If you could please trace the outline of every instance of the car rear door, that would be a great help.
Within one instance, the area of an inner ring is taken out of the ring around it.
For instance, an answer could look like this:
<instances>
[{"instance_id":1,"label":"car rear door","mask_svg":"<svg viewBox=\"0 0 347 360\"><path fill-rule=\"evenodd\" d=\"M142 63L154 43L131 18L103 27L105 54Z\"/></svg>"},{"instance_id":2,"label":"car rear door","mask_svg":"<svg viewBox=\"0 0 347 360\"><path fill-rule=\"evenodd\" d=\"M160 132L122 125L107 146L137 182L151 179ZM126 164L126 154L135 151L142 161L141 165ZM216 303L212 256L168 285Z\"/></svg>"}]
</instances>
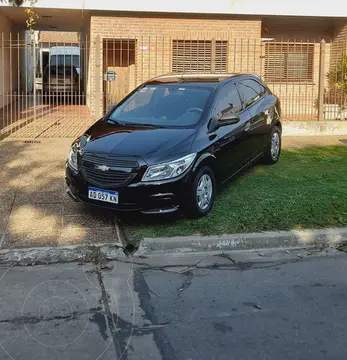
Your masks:
<instances>
[{"instance_id":1,"label":"car rear door","mask_svg":"<svg viewBox=\"0 0 347 360\"><path fill-rule=\"evenodd\" d=\"M250 152L248 161L262 152L264 148L267 134L269 130L268 122L269 114L273 105L268 102L268 92L262 84L254 78L241 78L239 84L240 93L244 108L249 111L250 118L248 122L245 126L245 130Z\"/></svg>"}]
</instances>

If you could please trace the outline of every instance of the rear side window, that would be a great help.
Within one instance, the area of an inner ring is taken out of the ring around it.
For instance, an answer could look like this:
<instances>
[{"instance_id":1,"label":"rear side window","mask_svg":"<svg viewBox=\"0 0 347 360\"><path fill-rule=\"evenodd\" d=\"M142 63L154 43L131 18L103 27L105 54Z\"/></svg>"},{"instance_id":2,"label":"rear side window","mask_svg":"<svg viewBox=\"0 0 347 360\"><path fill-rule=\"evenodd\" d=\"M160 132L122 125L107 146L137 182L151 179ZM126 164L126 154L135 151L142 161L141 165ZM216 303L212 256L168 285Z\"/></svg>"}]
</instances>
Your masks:
<instances>
[{"instance_id":1,"label":"rear side window","mask_svg":"<svg viewBox=\"0 0 347 360\"><path fill-rule=\"evenodd\" d=\"M242 103L237 89L235 83L230 82L225 84L219 93L216 104L216 111L219 116L223 115L225 113L239 113L242 109Z\"/></svg>"},{"instance_id":2,"label":"rear side window","mask_svg":"<svg viewBox=\"0 0 347 360\"><path fill-rule=\"evenodd\" d=\"M243 99L246 107L251 105L257 101L266 93L266 89L258 82L254 80L250 79L248 79L240 81L240 89L243 95Z\"/></svg>"}]
</instances>

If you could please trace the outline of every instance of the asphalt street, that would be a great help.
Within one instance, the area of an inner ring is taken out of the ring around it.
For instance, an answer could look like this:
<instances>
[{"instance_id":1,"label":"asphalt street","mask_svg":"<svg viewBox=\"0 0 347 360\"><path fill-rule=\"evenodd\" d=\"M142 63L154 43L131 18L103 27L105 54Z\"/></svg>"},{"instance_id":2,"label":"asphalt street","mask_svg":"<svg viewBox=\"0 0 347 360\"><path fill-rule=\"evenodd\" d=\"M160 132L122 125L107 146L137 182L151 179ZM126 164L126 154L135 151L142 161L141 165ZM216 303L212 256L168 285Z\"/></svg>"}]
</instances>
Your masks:
<instances>
[{"instance_id":1,"label":"asphalt street","mask_svg":"<svg viewBox=\"0 0 347 360\"><path fill-rule=\"evenodd\" d=\"M331 249L315 250L285 250L261 252L232 252L223 255L201 254L168 255L128 258L101 264L62 264L43 266L0 268L0 359L8 360L123 359L135 360L142 359L198 360L223 359L289 359L326 359L343 360L347 358L347 310L347 255Z\"/></svg>"}]
</instances>

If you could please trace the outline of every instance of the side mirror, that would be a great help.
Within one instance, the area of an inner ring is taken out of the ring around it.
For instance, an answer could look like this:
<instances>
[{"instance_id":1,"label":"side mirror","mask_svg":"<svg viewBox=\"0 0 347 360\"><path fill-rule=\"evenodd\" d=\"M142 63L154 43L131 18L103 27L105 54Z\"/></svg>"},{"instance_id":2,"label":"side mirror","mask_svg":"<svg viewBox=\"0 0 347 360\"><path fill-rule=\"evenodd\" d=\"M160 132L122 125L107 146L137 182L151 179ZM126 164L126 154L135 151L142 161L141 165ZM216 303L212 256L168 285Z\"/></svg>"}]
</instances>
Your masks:
<instances>
[{"instance_id":1,"label":"side mirror","mask_svg":"<svg viewBox=\"0 0 347 360\"><path fill-rule=\"evenodd\" d=\"M220 126L224 126L229 125L236 124L240 121L240 117L236 114L230 113L225 113L220 117L219 122L218 120Z\"/></svg>"}]
</instances>

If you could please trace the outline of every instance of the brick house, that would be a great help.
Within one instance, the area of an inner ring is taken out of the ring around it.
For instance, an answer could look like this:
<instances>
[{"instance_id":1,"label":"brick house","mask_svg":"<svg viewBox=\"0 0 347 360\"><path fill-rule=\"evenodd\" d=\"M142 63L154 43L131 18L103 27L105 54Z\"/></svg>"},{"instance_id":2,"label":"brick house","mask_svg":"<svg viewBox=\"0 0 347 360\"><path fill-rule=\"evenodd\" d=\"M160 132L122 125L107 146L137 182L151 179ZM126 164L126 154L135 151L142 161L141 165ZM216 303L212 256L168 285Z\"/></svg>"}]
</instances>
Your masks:
<instances>
[{"instance_id":1,"label":"brick house","mask_svg":"<svg viewBox=\"0 0 347 360\"><path fill-rule=\"evenodd\" d=\"M193 2L162 4L160 11L155 0L144 3L134 0L117 4L108 4L103 0L90 4L82 12L79 2L60 3L58 10L56 3L49 4L51 0L39 0L36 8L40 16L36 26L41 31L54 30L79 32L78 41L84 53L85 90L86 100L94 118L100 117L110 104L117 101L143 81L159 74L177 72L218 72L222 73L253 72L259 74L280 97L285 117L292 120L315 119L319 116L317 105L320 92L328 87L327 72L337 67L340 59L347 49L347 10L342 0L316 1L314 7L297 0L292 0L274 8L271 0L258 1L252 0L233 1L217 0L212 4L200 3L194 6ZM0 7L0 32L12 32L25 22L24 9ZM45 41L60 43L65 41L54 32L45 32ZM5 91L14 90L13 80L11 90L9 80L2 81L1 76L6 77L6 71L0 71L0 84L4 83ZM109 80L106 74L111 71L116 71L116 79ZM9 59L5 54L1 63L5 70Z\"/></svg>"},{"instance_id":2,"label":"brick house","mask_svg":"<svg viewBox=\"0 0 347 360\"><path fill-rule=\"evenodd\" d=\"M324 59L325 71L329 72L329 66L334 67L340 56L346 50L347 34L347 25L343 20L322 18L265 17L261 19L240 17L227 18L216 16L191 15L187 16L151 15L136 14L138 16L95 16L91 17L90 34L91 45L104 39L100 46L91 48L91 66L95 69L97 59L100 59L100 78L106 69L113 66L128 73L128 87L125 86L125 93L146 79L162 73L179 72L254 72L262 76L280 98L286 115L291 118L315 118L317 110L315 105L317 100L320 70L320 56L322 39L326 42ZM101 94L105 92L104 83L96 81L97 72L90 75L90 88L92 93L96 86ZM121 63L120 51L124 52L127 59ZM94 100L92 97L90 105L94 107Z\"/></svg>"}]
</instances>

